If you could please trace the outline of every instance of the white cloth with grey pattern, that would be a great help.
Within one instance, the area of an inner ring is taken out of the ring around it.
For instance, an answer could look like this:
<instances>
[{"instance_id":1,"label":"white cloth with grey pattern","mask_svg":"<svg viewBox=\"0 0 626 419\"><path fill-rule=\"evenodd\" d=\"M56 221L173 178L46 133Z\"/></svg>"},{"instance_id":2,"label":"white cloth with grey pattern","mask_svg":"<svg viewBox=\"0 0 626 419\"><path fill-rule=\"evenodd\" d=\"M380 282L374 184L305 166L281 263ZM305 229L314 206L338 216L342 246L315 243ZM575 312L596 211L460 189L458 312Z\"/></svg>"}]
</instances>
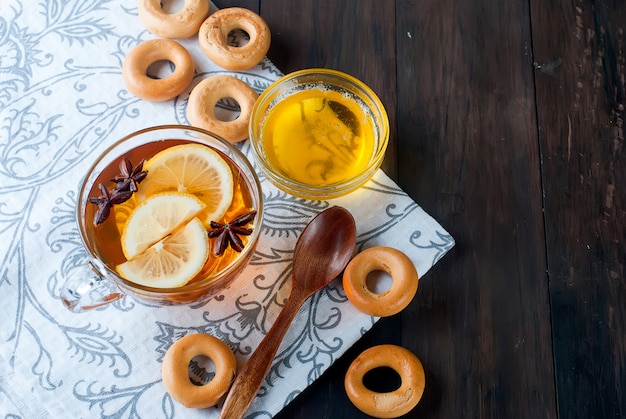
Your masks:
<instances>
[{"instance_id":1,"label":"white cloth with grey pattern","mask_svg":"<svg viewBox=\"0 0 626 419\"><path fill-rule=\"evenodd\" d=\"M351 210L357 222L359 249L380 245L395 246L410 255L421 277L455 244L452 237L381 171L366 186L351 195L331 201L308 201L289 196L262 180L265 203L265 220L259 244L249 268L227 289L204 304L172 307L151 307L127 297L104 308L81 314L69 313L58 300L59 290L69 271L88 260L80 241L74 216L78 183L91 161L113 141L141 128L168 123L188 125L184 110L190 88L175 99L160 104L143 101L126 92L120 69L125 53L140 42L154 37L140 25L135 4L118 0L49 0L45 1L3 0L0 7L0 312L0 412L6 417L42 418L75 417L147 418L166 417L217 417L218 409L186 409L167 394L160 379L161 360L169 345L185 334L198 332L216 335L230 346L241 365L248 358L272 324L289 293L291 252L301 230L317 212L336 204ZM306 301L279 350L271 370L249 412L257 417L272 417L320 375L375 323L377 319L360 313L348 303L339 280ZM267 58L252 70L234 74L260 92L281 74ZM226 73L202 54L194 38L179 41L192 53L197 66L194 84L211 75ZM249 155L249 145L245 141L240 148Z\"/></svg>"}]
</instances>

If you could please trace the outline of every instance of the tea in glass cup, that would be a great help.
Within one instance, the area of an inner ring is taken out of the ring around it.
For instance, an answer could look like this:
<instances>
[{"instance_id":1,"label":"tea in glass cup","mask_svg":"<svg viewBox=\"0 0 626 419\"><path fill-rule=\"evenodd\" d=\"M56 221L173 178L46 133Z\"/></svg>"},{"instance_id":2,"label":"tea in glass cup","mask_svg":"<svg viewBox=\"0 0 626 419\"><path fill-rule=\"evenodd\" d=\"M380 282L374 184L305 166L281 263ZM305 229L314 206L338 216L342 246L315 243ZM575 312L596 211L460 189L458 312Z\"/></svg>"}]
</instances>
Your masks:
<instances>
[{"instance_id":1,"label":"tea in glass cup","mask_svg":"<svg viewBox=\"0 0 626 419\"><path fill-rule=\"evenodd\" d=\"M164 305L194 302L208 297L234 279L244 268L252 255L258 239L262 220L262 195L258 178L245 156L232 144L208 132L193 127L177 126L161 126L139 131L119 141L103 153L91 167L81 186L77 207L77 218L80 234L91 259L88 269L76 272L69 278L62 290L63 303L72 311L82 311L109 303L126 294L155 304Z\"/></svg>"}]
</instances>

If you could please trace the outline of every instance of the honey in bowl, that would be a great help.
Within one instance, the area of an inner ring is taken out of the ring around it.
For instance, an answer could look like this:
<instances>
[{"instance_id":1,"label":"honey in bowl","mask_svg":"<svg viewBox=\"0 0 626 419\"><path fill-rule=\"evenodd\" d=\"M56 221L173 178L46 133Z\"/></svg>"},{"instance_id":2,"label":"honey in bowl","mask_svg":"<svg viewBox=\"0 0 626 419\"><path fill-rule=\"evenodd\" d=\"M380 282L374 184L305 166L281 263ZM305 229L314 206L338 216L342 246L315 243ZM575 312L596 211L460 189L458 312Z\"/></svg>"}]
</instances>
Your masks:
<instances>
[{"instance_id":1,"label":"honey in bowl","mask_svg":"<svg viewBox=\"0 0 626 419\"><path fill-rule=\"evenodd\" d=\"M316 88L309 90L303 90L289 96L272 108L264 123L262 136L263 144L269 163L291 179L313 187L343 182L356 176L367 167L375 147L374 137L376 129L372 117L357 97L328 89Z\"/></svg>"},{"instance_id":2,"label":"honey in bowl","mask_svg":"<svg viewBox=\"0 0 626 419\"><path fill-rule=\"evenodd\" d=\"M249 129L252 148L260 170L276 187L296 196L311 199L329 199L344 195L355 190L372 177L382 162L388 141L389 129L388 119L383 105L371 89L354 77L338 71L325 69L307 69L288 74L270 85L259 97L253 109Z\"/></svg>"}]
</instances>

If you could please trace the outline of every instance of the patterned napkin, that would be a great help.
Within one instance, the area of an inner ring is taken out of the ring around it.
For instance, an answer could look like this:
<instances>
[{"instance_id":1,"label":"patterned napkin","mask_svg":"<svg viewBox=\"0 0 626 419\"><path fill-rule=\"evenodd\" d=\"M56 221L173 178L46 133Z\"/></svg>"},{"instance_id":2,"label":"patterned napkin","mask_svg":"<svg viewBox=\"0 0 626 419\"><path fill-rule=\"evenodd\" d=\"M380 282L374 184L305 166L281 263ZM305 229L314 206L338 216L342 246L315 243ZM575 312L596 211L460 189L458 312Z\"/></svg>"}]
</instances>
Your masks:
<instances>
[{"instance_id":1,"label":"patterned napkin","mask_svg":"<svg viewBox=\"0 0 626 419\"><path fill-rule=\"evenodd\" d=\"M28 2L24 0L3 0L0 6L0 312L0 413L22 417L107 417L124 418L217 417L218 409L186 409L166 394L160 378L161 359L169 346L185 334L198 332L216 335L230 346L241 365L248 358L272 324L289 294L292 250L301 231L314 215L334 204L350 209L357 222L359 250L380 244L396 247L408 254L422 277L454 244L453 238L380 170L366 186L351 195L330 201L308 201L288 196L262 179L266 215L258 248L248 269L227 289L201 306L153 307L127 297L104 308L81 314L69 313L59 301L59 290L68 273L88 260L80 241L74 215L79 181L94 158L112 142L129 133L148 126L170 123L189 125L184 112L190 88L173 101L150 104L127 93L121 75L121 62L132 46L154 37L141 26L135 4L118 0L80 0ZM338 280L306 301L281 346L271 370L249 412L262 417L272 417L319 376L378 320L360 313L349 304ZM234 74L260 92L281 74L267 59L251 70ZM192 53L196 63L195 84L206 77L224 72L203 55L194 38L179 41ZM212 366L201 363L192 367L200 380L210 379ZM240 148L250 156L249 145L245 141Z\"/></svg>"}]
</instances>

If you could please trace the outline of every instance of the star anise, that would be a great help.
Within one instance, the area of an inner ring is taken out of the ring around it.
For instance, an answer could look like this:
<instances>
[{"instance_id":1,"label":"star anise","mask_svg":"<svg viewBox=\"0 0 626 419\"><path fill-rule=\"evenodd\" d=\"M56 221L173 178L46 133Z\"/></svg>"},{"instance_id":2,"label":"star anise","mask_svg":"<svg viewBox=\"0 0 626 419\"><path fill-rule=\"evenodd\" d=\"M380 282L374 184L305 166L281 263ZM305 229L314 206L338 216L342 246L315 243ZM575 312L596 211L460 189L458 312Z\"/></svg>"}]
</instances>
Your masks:
<instances>
[{"instance_id":1,"label":"star anise","mask_svg":"<svg viewBox=\"0 0 626 419\"><path fill-rule=\"evenodd\" d=\"M223 224L213 221L210 222L211 229L208 233L209 238L217 238L214 248L214 253L217 257L223 255L228 245L230 245L235 251L240 252L243 250L244 246L243 242L240 236L247 236L251 234L253 229L244 227L253 220L257 212L256 209L238 216L228 223Z\"/></svg>"},{"instance_id":2,"label":"star anise","mask_svg":"<svg viewBox=\"0 0 626 419\"><path fill-rule=\"evenodd\" d=\"M111 180L117 184L116 190L124 191L129 190L136 193L138 190L138 184L146 178L148 172L143 170L143 166L146 160L142 160L134 169L132 164L128 158L124 158L119 164L119 168L121 173Z\"/></svg>"},{"instance_id":3,"label":"star anise","mask_svg":"<svg viewBox=\"0 0 626 419\"><path fill-rule=\"evenodd\" d=\"M91 197L87 199L89 202L98 206L97 210L94 217L94 224L98 225L105 221L108 217L111 209L113 205L122 203L128 200L132 196L133 192L131 191L123 191L115 189L111 193L104 184L100 182L99 186L100 192L100 196L95 198Z\"/></svg>"}]
</instances>

